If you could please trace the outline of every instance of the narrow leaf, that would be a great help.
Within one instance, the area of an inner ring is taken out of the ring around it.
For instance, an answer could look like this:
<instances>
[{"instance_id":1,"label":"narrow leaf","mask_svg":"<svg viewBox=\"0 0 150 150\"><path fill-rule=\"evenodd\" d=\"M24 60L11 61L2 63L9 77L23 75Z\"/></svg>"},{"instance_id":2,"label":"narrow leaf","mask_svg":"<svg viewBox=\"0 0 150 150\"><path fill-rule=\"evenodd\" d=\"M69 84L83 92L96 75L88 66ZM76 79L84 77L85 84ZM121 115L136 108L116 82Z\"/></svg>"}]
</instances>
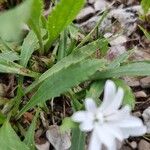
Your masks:
<instances>
[{"instance_id":1,"label":"narrow leaf","mask_svg":"<svg viewBox=\"0 0 150 150\"><path fill-rule=\"evenodd\" d=\"M150 1L148 0L142 0L141 3L143 9L145 14L149 11L150 7Z\"/></svg>"},{"instance_id":2,"label":"narrow leaf","mask_svg":"<svg viewBox=\"0 0 150 150\"><path fill-rule=\"evenodd\" d=\"M30 149L31 150L35 150L35 146L34 137L36 125L37 119L39 112L38 110L36 114L37 115L35 115L31 124L25 136L24 142Z\"/></svg>"},{"instance_id":3,"label":"narrow leaf","mask_svg":"<svg viewBox=\"0 0 150 150\"><path fill-rule=\"evenodd\" d=\"M71 0L61 0L52 11L48 18L48 22L47 26L49 35L49 37L46 47L46 49L48 49L52 43L59 35L67 26L68 25L69 25L79 12L81 8L82 8L84 4L84 0L75 0L77 1Z\"/></svg>"},{"instance_id":4,"label":"narrow leaf","mask_svg":"<svg viewBox=\"0 0 150 150\"><path fill-rule=\"evenodd\" d=\"M105 64L106 63L102 60L87 60L80 63L77 63L66 68L65 67L57 72L54 73L50 76L41 84L39 88L35 94L23 109L20 111L19 116L31 108L32 108L38 104L41 103L45 102L47 100L60 95L61 94L74 86L75 86L84 81L89 79L90 76L94 74L97 70L100 70L104 68Z\"/></svg>"},{"instance_id":5,"label":"narrow leaf","mask_svg":"<svg viewBox=\"0 0 150 150\"><path fill-rule=\"evenodd\" d=\"M8 121L6 121L0 129L0 149L3 150L31 150L22 142L21 142L19 138L13 129Z\"/></svg>"},{"instance_id":6,"label":"narrow leaf","mask_svg":"<svg viewBox=\"0 0 150 150\"><path fill-rule=\"evenodd\" d=\"M72 141L71 150L84 150L85 148L85 140L86 134L82 132L81 132L79 128L75 128L73 129L72 130Z\"/></svg>"},{"instance_id":7,"label":"narrow leaf","mask_svg":"<svg viewBox=\"0 0 150 150\"><path fill-rule=\"evenodd\" d=\"M43 45L42 36L41 34L40 21L44 5L43 7L43 1L41 0L33 0L33 2L31 10L31 14L29 19L28 24L30 27L35 33L39 41L40 48L42 49L42 52L44 48Z\"/></svg>"},{"instance_id":8,"label":"narrow leaf","mask_svg":"<svg viewBox=\"0 0 150 150\"><path fill-rule=\"evenodd\" d=\"M124 92L123 106L124 105L129 105L133 110L135 106L135 97L133 93L131 88L122 80L118 79L113 79L113 80L117 86L123 88Z\"/></svg>"},{"instance_id":9,"label":"narrow leaf","mask_svg":"<svg viewBox=\"0 0 150 150\"><path fill-rule=\"evenodd\" d=\"M101 71L103 72L99 71L97 72L90 78L95 79L99 79L112 78L126 76L150 76L150 62L134 62L136 63L132 63L125 65L119 67L114 69L109 69L105 71Z\"/></svg>"},{"instance_id":10,"label":"narrow leaf","mask_svg":"<svg viewBox=\"0 0 150 150\"><path fill-rule=\"evenodd\" d=\"M20 59L19 55L15 52L11 51L5 51L7 52L0 53L0 59L4 59L10 61L15 61Z\"/></svg>"},{"instance_id":11,"label":"narrow leaf","mask_svg":"<svg viewBox=\"0 0 150 150\"><path fill-rule=\"evenodd\" d=\"M28 34L24 40L21 50L20 60L20 64L25 67L26 67L31 56L37 46L38 42L38 40L36 36L32 30L28 33Z\"/></svg>"},{"instance_id":12,"label":"narrow leaf","mask_svg":"<svg viewBox=\"0 0 150 150\"><path fill-rule=\"evenodd\" d=\"M26 89L25 93L28 93L30 91L45 80L50 76L64 68L66 68L71 65L79 62L86 58L87 58L93 54L98 48L102 41L103 40L98 40L96 41L91 43L85 46L80 48L81 49L77 49L72 53L66 57L62 59L56 64L51 68L41 75L38 80L34 82Z\"/></svg>"},{"instance_id":13,"label":"narrow leaf","mask_svg":"<svg viewBox=\"0 0 150 150\"><path fill-rule=\"evenodd\" d=\"M23 23L27 21L30 15L31 8L32 4L32 0L26 0L26 1L22 3L22 4L11 10L5 11L7 12L0 13L0 37L5 40L8 41L14 41L19 39L21 31L22 25ZM25 12L27 13L24 13Z\"/></svg>"},{"instance_id":14,"label":"narrow leaf","mask_svg":"<svg viewBox=\"0 0 150 150\"><path fill-rule=\"evenodd\" d=\"M102 94L105 82L103 81L105 80L98 80L100 81L96 81L92 83L89 90L87 91L86 96L88 98L92 98L97 102L95 103L100 104L100 99L99 99L101 94Z\"/></svg>"},{"instance_id":15,"label":"narrow leaf","mask_svg":"<svg viewBox=\"0 0 150 150\"><path fill-rule=\"evenodd\" d=\"M39 74L31 71L21 66L16 63L3 59L0 59L0 73L6 73L17 74L25 76L34 77L35 78L39 76Z\"/></svg>"}]
</instances>

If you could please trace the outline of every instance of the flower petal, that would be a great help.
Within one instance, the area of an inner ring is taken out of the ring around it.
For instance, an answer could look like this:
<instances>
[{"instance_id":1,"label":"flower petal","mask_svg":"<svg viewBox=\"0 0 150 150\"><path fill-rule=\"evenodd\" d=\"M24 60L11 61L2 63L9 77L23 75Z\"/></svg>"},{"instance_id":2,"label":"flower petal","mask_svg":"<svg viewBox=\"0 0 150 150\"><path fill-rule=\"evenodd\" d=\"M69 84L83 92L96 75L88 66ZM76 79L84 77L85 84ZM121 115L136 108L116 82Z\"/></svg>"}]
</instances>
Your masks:
<instances>
[{"instance_id":1,"label":"flower petal","mask_svg":"<svg viewBox=\"0 0 150 150\"><path fill-rule=\"evenodd\" d=\"M80 130L83 131L87 132L92 131L94 126L93 125L93 121L90 120L86 120L80 124Z\"/></svg>"},{"instance_id":2,"label":"flower petal","mask_svg":"<svg viewBox=\"0 0 150 150\"><path fill-rule=\"evenodd\" d=\"M95 112L97 108L97 107L94 100L91 98L86 98L85 101L85 107L87 111L91 112Z\"/></svg>"},{"instance_id":3,"label":"flower petal","mask_svg":"<svg viewBox=\"0 0 150 150\"><path fill-rule=\"evenodd\" d=\"M109 133L120 141L123 141L124 137L122 132L120 128L117 128L117 127L110 124L111 125L106 124L105 127L105 131L106 129Z\"/></svg>"},{"instance_id":4,"label":"flower petal","mask_svg":"<svg viewBox=\"0 0 150 150\"><path fill-rule=\"evenodd\" d=\"M119 121L114 123L116 126L123 128L130 128L139 127L143 125L142 121L138 118L133 116L129 116L129 117L124 119L123 117L122 120Z\"/></svg>"},{"instance_id":5,"label":"flower petal","mask_svg":"<svg viewBox=\"0 0 150 150\"><path fill-rule=\"evenodd\" d=\"M95 127L96 133L102 143L109 149L116 147L115 144L115 137L110 134L106 129L105 126L97 126Z\"/></svg>"},{"instance_id":6,"label":"flower petal","mask_svg":"<svg viewBox=\"0 0 150 150\"><path fill-rule=\"evenodd\" d=\"M130 112L131 110L129 106L124 106L124 107L119 110L118 110L115 112L111 114L106 116L106 121L109 122L107 121L111 122L113 122L116 121L114 122L128 118L130 116Z\"/></svg>"},{"instance_id":7,"label":"flower petal","mask_svg":"<svg viewBox=\"0 0 150 150\"><path fill-rule=\"evenodd\" d=\"M107 115L112 113L118 109L119 109L119 108L121 105L123 100L124 92L122 88L118 88L118 90L114 98L110 104L105 110L105 114Z\"/></svg>"},{"instance_id":8,"label":"flower petal","mask_svg":"<svg viewBox=\"0 0 150 150\"><path fill-rule=\"evenodd\" d=\"M116 87L113 81L109 80L107 80L105 85L104 92L104 96L103 101L100 107L101 112L102 111L106 109L109 105L111 101L111 99L113 99L115 95L116 89Z\"/></svg>"},{"instance_id":9,"label":"flower petal","mask_svg":"<svg viewBox=\"0 0 150 150\"><path fill-rule=\"evenodd\" d=\"M101 142L102 141L99 141L97 136L95 132L96 131L93 131L90 139L89 146L88 150L101 150L102 145Z\"/></svg>"},{"instance_id":10,"label":"flower petal","mask_svg":"<svg viewBox=\"0 0 150 150\"><path fill-rule=\"evenodd\" d=\"M145 126L140 126L142 127L130 128L122 128L122 132L124 136L124 138L129 138L129 136L141 136L145 134L147 129L146 128Z\"/></svg>"},{"instance_id":11,"label":"flower petal","mask_svg":"<svg viewBox=\"0 0 150 150\"><path fill-rule=\"evenodd\" d=\"M72 120L76 122L82 122L87 119L87 117L86 113L87 115L86 111L77 111L79 112L75 112L72 116Z\"/></svg>"}]
</instances>

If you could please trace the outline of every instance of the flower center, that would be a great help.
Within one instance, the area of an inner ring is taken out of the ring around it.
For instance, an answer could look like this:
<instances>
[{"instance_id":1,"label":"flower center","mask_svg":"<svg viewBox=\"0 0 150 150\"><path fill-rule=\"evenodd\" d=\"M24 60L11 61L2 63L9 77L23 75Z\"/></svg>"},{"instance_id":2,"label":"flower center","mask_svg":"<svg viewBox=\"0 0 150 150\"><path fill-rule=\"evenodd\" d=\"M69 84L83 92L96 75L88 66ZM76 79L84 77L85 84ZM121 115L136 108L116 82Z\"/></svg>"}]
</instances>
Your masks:
<instances>
[{"instance_id":1,"label":"flower center","mask_svg":"<svg viewBox=\"0 0 150 150\"><path fill-rule=\"evenodd\" d=\"M104 117L102 113L96 113L95 116L94 122L99 124L103 124L104 122Z\"/></svg>"}]
</instances>

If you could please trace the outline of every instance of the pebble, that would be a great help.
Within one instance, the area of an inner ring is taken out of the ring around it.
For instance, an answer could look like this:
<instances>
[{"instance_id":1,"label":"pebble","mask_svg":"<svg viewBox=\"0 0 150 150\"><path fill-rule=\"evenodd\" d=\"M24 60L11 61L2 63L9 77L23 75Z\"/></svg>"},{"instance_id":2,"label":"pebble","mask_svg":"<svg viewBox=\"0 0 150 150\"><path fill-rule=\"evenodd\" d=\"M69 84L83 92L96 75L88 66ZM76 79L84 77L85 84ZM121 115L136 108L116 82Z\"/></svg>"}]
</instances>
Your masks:
<instances>
[{"instance_id":1,"label":"pebble","mask_svg":"<svg viewBox=\"0 0 150 150\"><path fill-rule=\"evenodd\" d=\"M137 117L141 117L142 115L140 111L137 111L132 114Z\"/></svg>"},{"instance_id":2,"label":"pebble","mask_svg":"<svg viewBox=\"0 0 150 150\"><path fill-rule=\"evenodd\" d=\"M142 139L139 143L138 148L138 150L150 150L150 143L145 140Z\"/></svg>"},{"instance_id":3,"label":"pebble","mask_svg":"<svg viewBox=\"0 0 150 150\"><path fill-rule=\"evenodd\" d=\"M146 125L147 129L147 133L150 133L150 107L148 107L148 108L144 110L142 116L144 120L144 124Z\"/></svg>"},{"instance_id":4,"label":"pebble","mask_svg":"<svg viewBox=\"0 0 150 150\"><path fill-rule=\"evenodd\" d=\"M142 89L143 88L150 88L150 77L146 77L144 79L143 77L140 81Z\"/></svg>"},{"instance_id":5,"label":"pebble","mask_svg":"<svg viewBox=\"0 0 150 150\"><path fill-rule=\"evenodd\" d=\"M133 150L128 146L121 146L123 147L119 150Z\"/></svg>"},{"instance_id":6,"label":"pebble","mask_svg":"<svg viewBox=\"0 0 150 150\"><path fill-rule=\"evenodd\" d=\"M136 98L146 98L147 97L147 93L146 95L145 91L137 91L139 92L135 92L134 94Z\"/></svg>"},{"instance_id":7,"label":"pebble","mask_svg":"<svg viewBox=\"0 0 150 150\"><path fill-rule=\"evenodd\" d=\"M137 147L137 142L133 141L130 143L130 144L133 149L136 149Z\"/></svg>"},{"instance_id":8,"label":"pebble","mask_svg":"<svg viewBox=\"0 0 150 150\"><path fill-rule=\"evenodd\" d=\"M128 86L132 87L136 87L140 86L140 82L138 78L130 77L124 77L125 82L129 85Z\"/></svg>"}]
</instances>

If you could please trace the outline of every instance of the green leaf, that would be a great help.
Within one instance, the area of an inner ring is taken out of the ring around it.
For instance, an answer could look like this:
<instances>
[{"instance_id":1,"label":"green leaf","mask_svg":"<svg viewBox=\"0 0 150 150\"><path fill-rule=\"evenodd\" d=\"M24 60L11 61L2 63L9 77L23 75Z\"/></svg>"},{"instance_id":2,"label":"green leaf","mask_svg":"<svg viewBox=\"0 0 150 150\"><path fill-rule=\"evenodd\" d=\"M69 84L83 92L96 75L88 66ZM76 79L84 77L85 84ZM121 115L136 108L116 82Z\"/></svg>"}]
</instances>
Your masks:
<instances>
[{"instance_id":1,"label":"green leaf","mask_svg":"<svg viewBox=\"0 0 150 150\"><path fill-rule=\"evenodd\" d=\"M48 50L48 49L53 42L65 28L69 25L79 12L80 10L83 6L85 1L83 0L75 0L77 1L71 0L61 0L52 11L50 15L48 17L48 21L47 25L49 36L48 41L46 46L46 50Z\"/></svg>"},{"instance_id":2,"label":"green leaf","mask_svg":"<svg viewBox=\"0 0 150 150\"><path fill-rule=\"evenodd\" d=\"M10 61L15 61L20 59L19 55L15 52L11 51L5 51L7 52L0 53L0 59L4 59Z\"/></svg>"},{"instance_id":3,"label":"green leaf","mask_svg":"<svg viewBox=\"0 0 150 150\"><path fill-rule=\"evenodd\" d=\"M130 50L130 51L125 52L119 56L110 63L108 67L110 69L119 67L122 63L126 62L131 55L132 55L133 51L134 50Z\"/></svg>"},{"instance_id":4,"label":"green leaf","mask_svg":"<svg viewBox=\"0 0 150 150\"><path fill-rule=\"evenodd\" d=\"M100 44L101 44L102 40L98 40L96 41L95 41L87 45L82 47L79 49L77 49L72 53L66 57L62 59L56 64L51 68L41 75L38 80L32 83L31 86L28 87L25 92L26 93L30 92L30 91L45 80L50 76L64 68L66 68L71 65L79 62L90 56L96 51Z\"/></svg>"},{"instance_id":5,"label":"green leaf","mask_svg":"<svg viewBox=\"0 0 150 150\"><path fill-rule=\"evenodd\" d=\"M90 76L94 74L97 70L100 70L104 68L105 64L104 60L85 60L85 61L71 65L56 72L51 74L40 86L36 93L20 112L19 115L19 116L21 115L28 110L38 104L41 103L45 102L47 100L60 95L61 94L65 92L74 86L75 86L84 81L88 80Z\"/></svg>"},{"instance_id":6,"label":"green leaf","mask_svg":"<svg viewBox=\"0 0 150 150\"><path fill-rule=\"evenodd\" d=\"M27 76L36 78L40 75L39 74L31 71L21 66L16 63L6 60L1 58L0 61L0 73L5 73L18 74L20 75Z\"/></svg>"},{"instance_id":7,"label":"green leaf","mask_svg":"<svg viewBox=\"0 0 150 150\"><path fill-rule=\"evenodd\" d=\"M100 46L100 52L102 56L105 56L107 52L109 49L108 45L109 43L107 39L103 39L103 41L101 45Z\"/></svg>"},{"instance_id":8,"label":"green leaf","mask_svg":"<svg viewBox=\"0 0 150 150\"><path fill-rule=\"evenodd\" d=\"M32 4L32 0L26 0L26 1L22 3L22 4L11 10L5 11L7 12L0 13L0 37L5 40L8 41L14 41L19 40L22 26L23 23L27 21L30 15L31 6Z\"/></svg>"},{"instance_id":9,"label":"green leaf","mask_svg":"<svg viewBox=\"0 0 150 150\"><path fill-rule=\"evenodd\" d=\"M0 129L0 149L3 150L31 150L22 142L21 142L19 138L13 129L8 121L6 121Z\"/></svg>"},{"instance_id":10,"label":"green leaf","mask_svg":"<svg viewBox=\"0 0 150 150\"><path fill-rule=\"evenodd\" d=\"M132 63L118 67L114 69L109 69L105 71L99 71L94 74L91 78L92 79L99 79L112 78L116 78L124 76L150 76L150 62L146 62L147 61L143 62L138 62Z\"/></svg>"},{"instance_id":11,"label":"green leaf","mask_svg":"<svg viewBox=\"0 0 150 150\"><path fill-rule=\"evenodd\" d=\"M142 31L146 37L146 38L150 40L150 33L147 32L149 31L147 31L141 26L138 27L142 30Z\"/></svg>"},{"instance_id":12,"label":"green leaf","mask_svg":"<svg viewBox=\"0 0 150 150\"><path fill-rule=\"evenodd\" d=\"M6 119L6 118L0 111L0 124L3 124Z\"/></svg>"},{"instance_id":13,"label":"green leaf","mask_svg":"<svg viewBox=\"0 0 150 150\"><path fill-rule=\"evenodd\" d=\"M67 42L67 37L68 39L67 32L65 29L61 34L60 37L59 43L58 56L57 60L59 61L66 56Z\"/></svg>"},{"instance_id":14,"label":"green leaf","mask_svg":"<svg viewBox=\"0 0 150 150\"><path fill-rule=\"evenodd\" d=\"M84 150L85 148L85 142L86 134L79 130L81 129L78 128L74 128L73 130L72 128L72 133L71 144L72 142L71 146L71 150Z\"/></svg>"},{"instance_id":15,"label":"green leaf","mask_svg":"<svg viewBox=\"0 0 150 150\"><path fill-rule=\"evenodd\" d=\"M135 97L133 93L131 88L122 80L118 79L113 79L113 80L117 86L123 88L124 92L123 106L124 105L129 105L133 110L135 106Z\"/></svg>"},{"instance_id":16,"label":"green leaf","mask_svg":"<svg viewBox=\"0 0 150 150\"><path fill-rule=\"evenodd\" d=\"M70 117L67 117L63 119L62 124L60 127L61 132L65 132L71 129L72 128L76 127L76 123L74 122L73 121Z\"/></svg>"},{"instance_id":17,"label":"green leaf","mask_svg":"<svg viewBox=\"0 0 150 150\"><path fill-rule=\"evenodd\" d=\"M23 44L22 45L20 59L20 64L25 67L26 67L30 58L32 54L36 48L38 43L38 40L34 32L31 30L28 34L24 40Z\"/></svg>"},{"instance_id":18,"label":"green leaf","mask_svg":"<svg viewBox=\"0 0 150 150\"><path fill-rule=\"evenodd\" d=\"M92 83L89 90L87 91L86 96L88 98L92 98L97 102L95 103L100 104L100 99L99 98L103 91L104 85L105 84L104 80L98 80L100 81L96 81Z\"/></svg>"},{"instance_id":19,"label":"green leaf","mask_svg":"<svg viewBox=\"0 0 150 150\"><path fill-rule=\"evenodd\" d=\"M42 0L33 0L32 8L31 9L31 13L28 23L29 27L34 31L39 41L40 49L41 47L42 51L44 50L42 38L40 25L41 17L43 10L44 5Z\"/></svg>"},{"instance_id":20,"label":"green leaf","mask_svg":"<svg viewBox=\"0 0 150 150\"><path fill-rule=\"evenodd\" d=\"M34 137L36 125L38 114L39 116L39 111L37 111L36 115L35 115L31 124L25 136L24 142L30 149L31 150L35 150L35 142Z\"/></svg>"},{"instance_id":21,"label":"green leaf","mask_svg":"<svg viewBox=\"0 0 150 150\"><path fill-rule=\"evenodd\" d=\"M150 1L148 0L142 0L141 3L143 9L145 14L148 13L148 12L150 8Z\"/></svg>"}]
</instances>

